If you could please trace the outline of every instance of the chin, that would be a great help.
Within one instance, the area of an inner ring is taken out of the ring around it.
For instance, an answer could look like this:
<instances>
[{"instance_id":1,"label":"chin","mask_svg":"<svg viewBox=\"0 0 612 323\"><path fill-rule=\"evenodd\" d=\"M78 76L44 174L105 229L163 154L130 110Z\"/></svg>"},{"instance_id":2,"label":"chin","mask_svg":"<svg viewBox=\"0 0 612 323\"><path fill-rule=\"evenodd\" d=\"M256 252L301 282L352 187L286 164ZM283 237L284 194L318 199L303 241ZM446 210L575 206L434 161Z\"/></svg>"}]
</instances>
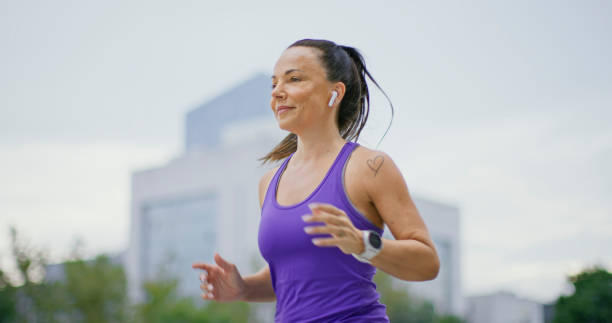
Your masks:
<instances>
[{"instance_id":1,"label":"chin","mask_svg":"<svg viewBox=\"0 0 612 323\"><path fill-rule=\"evenodd\" d=\"M295 128L294 122L290 122L289 120L282 120L277 119L277 123L280 129L293 133L295 133Z\"/></svg>"}]
</instances>

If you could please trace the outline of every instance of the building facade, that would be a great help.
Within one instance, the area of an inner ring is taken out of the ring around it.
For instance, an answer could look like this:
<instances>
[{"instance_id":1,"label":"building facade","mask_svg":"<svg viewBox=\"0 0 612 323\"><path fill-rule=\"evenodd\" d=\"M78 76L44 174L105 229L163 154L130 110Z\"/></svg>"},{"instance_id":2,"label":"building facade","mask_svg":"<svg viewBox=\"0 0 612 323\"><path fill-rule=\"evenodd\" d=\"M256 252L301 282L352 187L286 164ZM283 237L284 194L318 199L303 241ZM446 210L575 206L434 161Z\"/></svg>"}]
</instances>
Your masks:
<instances>
[{"instance_id":1,"label":"building facade","mask_svg":"<svg viewBox=\"0 0 612 323\"><path fill-rule=\"evenodd\" d=\"M132 174L130 236L126 262L129 298L135 302L143 301L142 283L150 279L179 278L179 293L198 296L200 292L196 272L190 267L193 262L212 262L214 252L235 263L246 273L262 261L257 255L257 226L259 218L258 181L269 167L262 167L257 160L277 142L283 134L275 128L275 121L271 118L266 95L269 91L269 79L262 75L258 75L229 92L187 114L184 154L157 168L137 171Z\"/></svg>"},{"instance_id":2,"label":"building facade","mask_svg":"<svg viewBox=\"0 0 612 323\"><path fill-rule=\"evenodd\" d=\"M413 200L429 231L437 250L440 261L440 269L438 275L434 280L422 282L406 282L398 281L399 284L405 285L410 293L428 300L432 302L438 312L463 316L464 310L464 304L462 292L461 275L460 212L458 208L445 204L420 197L413 196Z\"/></svg>"},{"instance_id":3,"label":"building facade","mask_svg":"<svg viewBox=\"0 0 612 323\"><path fill-rule=\"evenodd\" d=\"M521 298L509 292L500 291L495 293L485 295L469 297L467 301L467 310L466 315L469 323L545 323L544 305L537 302Z\"/></svg>"}]
</instances>

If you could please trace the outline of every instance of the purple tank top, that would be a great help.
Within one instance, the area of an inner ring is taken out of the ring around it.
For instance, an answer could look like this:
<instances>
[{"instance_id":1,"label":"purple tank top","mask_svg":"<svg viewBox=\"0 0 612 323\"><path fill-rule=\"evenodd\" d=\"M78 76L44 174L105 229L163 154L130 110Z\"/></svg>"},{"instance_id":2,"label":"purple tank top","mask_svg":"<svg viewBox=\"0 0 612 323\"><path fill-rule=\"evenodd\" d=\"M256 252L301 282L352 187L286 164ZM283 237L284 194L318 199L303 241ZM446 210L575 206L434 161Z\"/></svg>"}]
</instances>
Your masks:
<instances>
[{"instance_id":1,"label":"purple tank top","mask_svg":"<svg viewBox=\"0 0 612 323\"><path fill-rule=\"evenodd\" d=\"M269 265L273 287L277 298L275 322L388 322L385 306L379 302L379 298L373 278L376 268L369 264L360 262L351 255L344 254L338 247L317 247L310 240L315 237L329 237L329 235L310 235L304 232L303 227L314 224L303 222L301 216L311 213L308 204L314 202L329 203L345 211L355 227L361 230L373 230L382 235L382 231L363 216L349 200L343 185L343 175L346 162L358 143L346 142L333 164L318 187L303 201L291 206L278 205L276 195L279 179L293 154L283 162L269 184L263 204L258 236L260 252Z\"/></svg>"}]
</instances>

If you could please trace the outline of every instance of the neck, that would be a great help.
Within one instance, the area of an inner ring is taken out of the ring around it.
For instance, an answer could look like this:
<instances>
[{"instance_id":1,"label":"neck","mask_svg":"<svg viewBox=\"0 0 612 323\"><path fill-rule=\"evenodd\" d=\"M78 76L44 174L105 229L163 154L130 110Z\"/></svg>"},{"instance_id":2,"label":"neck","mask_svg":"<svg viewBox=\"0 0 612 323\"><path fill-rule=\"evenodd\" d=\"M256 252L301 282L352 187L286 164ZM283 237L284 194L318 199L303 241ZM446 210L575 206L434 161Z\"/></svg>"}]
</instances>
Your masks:
<instances>
[{"instance_id":1,"label":"neck","mask_svg":"<svg viewBox=\"0 0 612 323\"><path fill-rule=\"evenodd\" d=\"M297 149L293 158L297 161L301 162L318 160L322 158L329 158L329 156L336 156L345 143L346 142L339 133L337 127L324 126L309 130L297 134L298 138Z\"/></svg>"}]
</instances>

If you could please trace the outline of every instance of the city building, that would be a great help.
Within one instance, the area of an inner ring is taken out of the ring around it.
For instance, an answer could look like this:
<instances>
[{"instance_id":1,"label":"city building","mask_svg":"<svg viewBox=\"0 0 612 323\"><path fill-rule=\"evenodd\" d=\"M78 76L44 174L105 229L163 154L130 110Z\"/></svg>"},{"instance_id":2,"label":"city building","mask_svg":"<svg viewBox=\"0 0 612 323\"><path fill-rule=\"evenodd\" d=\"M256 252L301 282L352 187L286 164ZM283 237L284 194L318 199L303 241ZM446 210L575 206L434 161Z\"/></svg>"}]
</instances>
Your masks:
<instances>
[{"instance_id":1,"label":"city building","mask_svg":"<svg viewBox=\"0 0 612 323\"><path fill-rule=\"evenodd\" d=\"M509 292L504 291L500 291L495 293L478 296L468 297L467 302L466 317L469 323L474 323L545 323L545 306L537 302L521 298Z\"/></svg>"},{"instance_id":2,"label":"city building","mask_svg":"<svg viewBox=\"0 0 612 323\"><path fill-rule=\"evenodd\" d=\"M212 262L214 252L220 253L224 258L237 264L244 274L264 261L257 257L257 227L259 219L258 183L260 178L269 167L262 167L257 159L273 147L283 134L277 130L268 106L269 78L258 75L229 92L218 97L187 114L184 154L157 168L137 171L132 174L131 220L129 245L126 264L129 298L135 302L142 301L142 284L145 280L164 278L179 278L179 290L183 295L200 295L198 275L190 266L195 262Z\"/></svg>"},{"instance_id":3,"label":"city building","mask_svg":"<svg viewBox=\"0 0 612 323\"><path fill-rule=\"evenodd\" d=\"M455 207L420 197L412 196L415 204L427 227L437 250L441 265L437 278L431 281L419 282L409 282L397 281L398 284L405 285L410 293L431 301L438 312L462 316L464 311L464 305L462 292L461 275L460 230L460 216L459 209Z\"/></svg>"}]
</instances>

